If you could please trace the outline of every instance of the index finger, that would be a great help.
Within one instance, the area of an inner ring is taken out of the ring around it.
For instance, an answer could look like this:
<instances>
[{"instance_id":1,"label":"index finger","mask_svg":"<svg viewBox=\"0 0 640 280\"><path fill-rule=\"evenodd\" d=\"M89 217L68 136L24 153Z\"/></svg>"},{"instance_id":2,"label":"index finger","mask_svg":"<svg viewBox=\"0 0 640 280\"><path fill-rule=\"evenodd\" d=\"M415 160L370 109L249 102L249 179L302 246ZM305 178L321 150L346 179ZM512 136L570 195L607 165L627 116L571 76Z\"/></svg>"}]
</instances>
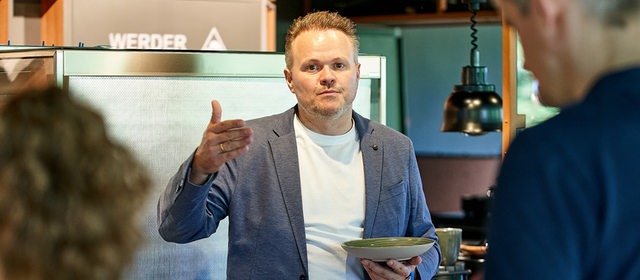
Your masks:
<instances>
[{"instance_id":1,"label":"index finger","mask_svg":"<svg viewBox=\"0 0 640 280\"><path fill-rule=\"evenodd\" d=\"M210 121L211 124L214 124L220 122L222 114L222 111L220 103L217 100L213 99L211 101L212 113Z\"/></svg>"}]
</instances>

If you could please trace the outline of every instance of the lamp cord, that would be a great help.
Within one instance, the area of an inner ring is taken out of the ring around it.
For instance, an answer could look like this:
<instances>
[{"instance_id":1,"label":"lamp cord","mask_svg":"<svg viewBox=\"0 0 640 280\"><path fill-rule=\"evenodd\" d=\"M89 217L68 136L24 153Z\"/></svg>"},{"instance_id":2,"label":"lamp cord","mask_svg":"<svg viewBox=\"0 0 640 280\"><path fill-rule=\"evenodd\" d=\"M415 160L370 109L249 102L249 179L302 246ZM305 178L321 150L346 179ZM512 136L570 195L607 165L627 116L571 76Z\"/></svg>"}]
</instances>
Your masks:
<instances>
[{"instance_id":1,"label":"lamp cord","mask_svg":"<svg viewBox=\"0 0 640 280\"><path fill-rule=\"evenodd\" d=\"M469 6L469 11L473 13L470 19L471 24L470 28L472 32L471 33L470 38L471 36L471 46L472 44L471 53L471 65L473 66L477 66L479 65L479 61L478 42L477 44L478 39L477 32L478 34L478 29L476 28L477 22L476 18L477 16L477 10L478 10L474 5L473 3L469 3L468 8Z\"/></svg>"}]
</instances>

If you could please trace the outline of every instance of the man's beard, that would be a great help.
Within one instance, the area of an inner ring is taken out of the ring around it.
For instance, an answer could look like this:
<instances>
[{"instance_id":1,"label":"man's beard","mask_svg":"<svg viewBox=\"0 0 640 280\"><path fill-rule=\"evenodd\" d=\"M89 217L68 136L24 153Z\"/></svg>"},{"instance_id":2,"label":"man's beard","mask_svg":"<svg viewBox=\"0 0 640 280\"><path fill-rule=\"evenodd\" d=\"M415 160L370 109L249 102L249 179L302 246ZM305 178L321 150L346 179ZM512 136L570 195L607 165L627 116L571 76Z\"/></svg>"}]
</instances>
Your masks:
<instances>
[{"instance_id":1,"label":"man's beard","mask_svg":"<svg viewBox=\"0 0 640 280\"><path fill-rule=\"evenodd\" d=\"M312 114L319 118L326 119L324 120L329 120L336 119L343 115L348 109L348 107L345 100L340 104L341 105L336 107L334 106L324 107L315 105L310 108Z\"/></svg>"}]
</instances>

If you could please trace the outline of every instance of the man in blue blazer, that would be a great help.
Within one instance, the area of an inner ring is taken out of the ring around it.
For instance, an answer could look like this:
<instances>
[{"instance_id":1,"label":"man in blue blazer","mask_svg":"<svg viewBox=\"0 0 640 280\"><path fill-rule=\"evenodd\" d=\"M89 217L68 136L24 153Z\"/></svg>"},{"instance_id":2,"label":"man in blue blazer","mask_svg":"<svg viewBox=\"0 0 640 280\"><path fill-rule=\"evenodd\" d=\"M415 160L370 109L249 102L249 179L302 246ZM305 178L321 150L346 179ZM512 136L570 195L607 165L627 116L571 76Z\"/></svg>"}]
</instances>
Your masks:
<instances>
[{"instance_id":1,"label":"man in blue blazer","mask_svg":"<svg viewBox=\"0 0 640 280\"><path fill-rule=\"evenodd\" d=\"M298 104L284 113L248 121L238 120L220 121L221 107L217 101L212 101L212 118L196 151L184 162L163 193L158 204L159 233L167 241L183 243L207 237L214 233L221 219L229 217L229 241L227 271L227 279L391 279L430 279L436 272L441 259L438 244L423 254L404 261L392 260L380 263L347 255L340 245L344 241L363 238L409 236L437 240L426 202L412 144L408 137L385 126L362 117L351 109L359 80L358 43L353 22L335 13L317 12L296 20L288 31L285 48L285 78L291 92L297 96Z\"/></svg>"}]
</instances>

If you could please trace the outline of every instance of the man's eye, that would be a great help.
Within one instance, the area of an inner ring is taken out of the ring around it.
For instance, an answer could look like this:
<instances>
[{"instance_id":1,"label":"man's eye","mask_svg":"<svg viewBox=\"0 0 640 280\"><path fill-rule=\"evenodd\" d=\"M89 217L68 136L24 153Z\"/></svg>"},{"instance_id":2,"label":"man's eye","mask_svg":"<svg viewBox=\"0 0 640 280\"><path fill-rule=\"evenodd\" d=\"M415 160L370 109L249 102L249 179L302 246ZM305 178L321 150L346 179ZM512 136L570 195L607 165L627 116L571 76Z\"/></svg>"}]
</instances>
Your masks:
<instances>
[{"instance_id":1,"label":"man's eye","mask_svg":"<svg viewBox=\"0 0 640 280\"><path fill-rule=\"evenodd\" d=\"M341 69L345 68L345 64L343 63L336 63L334 67L337 69Z\"/></svg>"},{"instance_id":2,"label":"man's eye","mask_svg":"<svg viewBox=\"0 0 640 280\"><path fill-rule=\"evenodd\" d=\"M316 65L309 65L305 68L308 68L306 69L310 71L314 71L318 70L318 67Z\"/></svg>"}]
</instances>

